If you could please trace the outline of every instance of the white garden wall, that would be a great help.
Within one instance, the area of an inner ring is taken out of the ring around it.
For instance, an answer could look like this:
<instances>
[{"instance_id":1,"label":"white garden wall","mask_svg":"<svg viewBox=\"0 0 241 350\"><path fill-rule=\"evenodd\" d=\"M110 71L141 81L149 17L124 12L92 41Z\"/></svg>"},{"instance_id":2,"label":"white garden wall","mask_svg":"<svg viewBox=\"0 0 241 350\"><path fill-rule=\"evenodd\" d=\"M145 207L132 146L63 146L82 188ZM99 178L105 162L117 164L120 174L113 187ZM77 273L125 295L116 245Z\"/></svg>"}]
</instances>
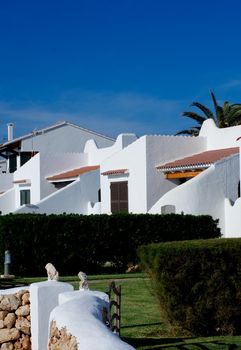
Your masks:
<instances>
[{"instance_id":1,"label":"white garden wall","mask_svg":"<svg viewBox=\"0 0 241 350\"><path fill-rule=\"evenodd\" d=\"M107 327L106 322L109 317L109 298L107 294L99 291L82 290L74 291L71 284L60 282L56 280L50 280L31 284L30 287L13 288L0 291L1 299L0 308L1 324L0 335L1 349L51 350L64 349L89 350L134 350L134 348L123 341Z\"/></svg>"},{"instance_id":2,"label":"white garden wall","mask_svg":"<svg viewBox=\"0 0 241 350\"><path fill-rule=\"evenodd\" d=\"M219 219L219 225L224 236L226 236L225 221L225 198L228 198L235 202L238 196L239 170L239 155L234 155L213 165L208 169L194 178L170 191L163 196L150 210L149 213L161 213L161 207L167 205L173 205L176 209L176 213L184 212L186 214L200 215L205 214L213 216L214 219Z\"/></svg>"},{"instance_id":3,"label":"white garden wall","mask_svg":"<svg viewBox=\"0 0 241 350\"><path fill-rule=\"evenodd\" d=\"M236 142L237 138L241 136L241 125L239 126L230 127L226 128L219 128L217 127L212 119L208 119L203 123L199 136L206 137L207 141L207 150L218 149L234 147L238 147L238 143Z\"/></svg>"},{"instance_id":4,"label":"white garden wall","mask_svg":"<svg viewBox=\"0 0 241 350\"><path fill-rule=\"evenodd\" d=\"M50 314L54 308L58 305L58 298L60 293L67 292L73 290L73 286L67 283L60 282L53 280L49 280L51 281L47 281L36 283L31 284L29 289L30 293L31 328L31 332L32 350L42 350L47 349L48 345L48 326Z\"/></svg>"},{"instance_id":5,"label":"white garden wall","mask_svg":"<svg viewBox=\"0 0 241 350\"><path fill-rule=\"evenodd\" d=\"M234 204L232 206L232 204L229 199L225 199L225 237L229 238L232 237L241 237L241 198L238 198Z\"/></svg>"},{"instance_id":6,"label":"white garden wall","mask_svg":"<svg viewBox=\"0 0 241 350\"><path fill-rule=\"evenodd\" d=\"M74 292L64 293L60 294L60 300L64 301L51 312L50 319L50 326L49 349L56 344L58 348L75 348L79 350L134 350L134 348L121 340L117 335L111 332L109 328L104 324L103 320L104 310L108 310L109 308L108 296L104 293L92 291L76 291ZM54 337L57 333L58 337Z\"/></svg>"}]
</instances>

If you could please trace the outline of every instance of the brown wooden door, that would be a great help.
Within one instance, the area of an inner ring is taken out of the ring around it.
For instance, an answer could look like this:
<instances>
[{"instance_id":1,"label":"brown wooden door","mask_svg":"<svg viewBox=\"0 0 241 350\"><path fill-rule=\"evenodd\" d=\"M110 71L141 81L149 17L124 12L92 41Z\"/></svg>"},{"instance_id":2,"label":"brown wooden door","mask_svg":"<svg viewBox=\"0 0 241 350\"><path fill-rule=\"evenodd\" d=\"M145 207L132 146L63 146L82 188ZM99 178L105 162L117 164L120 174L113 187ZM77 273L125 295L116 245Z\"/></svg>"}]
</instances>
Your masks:
<instances>
[{"instance_id":1,"label":"brown wooden door","mask_svg":"<svg viewBox=\"0 0 241 350\"><path fill-rule=\"evenodd\" d=\"M123 181L119 182L113 182L110 184L111 202L111 211L112 213L121 212L128 212L128 182L126 181Z\"/></svg>"}]
</instances>

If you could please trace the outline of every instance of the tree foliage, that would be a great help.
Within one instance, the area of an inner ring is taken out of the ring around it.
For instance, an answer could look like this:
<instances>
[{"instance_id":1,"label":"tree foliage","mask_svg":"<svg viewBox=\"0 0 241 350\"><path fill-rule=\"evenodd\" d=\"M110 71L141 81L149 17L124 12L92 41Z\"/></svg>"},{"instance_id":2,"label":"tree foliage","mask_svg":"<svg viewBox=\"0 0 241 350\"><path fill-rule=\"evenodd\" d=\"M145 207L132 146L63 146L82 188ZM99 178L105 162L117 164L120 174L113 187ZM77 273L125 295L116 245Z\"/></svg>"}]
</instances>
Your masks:
<instances>
[{"instance_id":1,"label":"tree foliage","mask_svg":"<svg viewBox=\"0 0 241 350\"><path fill-rule=\"evenodd\" d=\"M212 119L219 128L223 128L237 125L241 125L241 104L231 104L225 100L222 106L219 105L213 92L210 90L211 101L212 99L213 108L214 112L207 107L202 104L198 102L193 102L190 106L198 109L202 114L191 111L183 111L182 116L189 118L195 121L198 124L187 129L179 131L176 135L185 134L194 136L198 136L202 125L204 121L208 119Z\"/></svg>"}]
</instances>

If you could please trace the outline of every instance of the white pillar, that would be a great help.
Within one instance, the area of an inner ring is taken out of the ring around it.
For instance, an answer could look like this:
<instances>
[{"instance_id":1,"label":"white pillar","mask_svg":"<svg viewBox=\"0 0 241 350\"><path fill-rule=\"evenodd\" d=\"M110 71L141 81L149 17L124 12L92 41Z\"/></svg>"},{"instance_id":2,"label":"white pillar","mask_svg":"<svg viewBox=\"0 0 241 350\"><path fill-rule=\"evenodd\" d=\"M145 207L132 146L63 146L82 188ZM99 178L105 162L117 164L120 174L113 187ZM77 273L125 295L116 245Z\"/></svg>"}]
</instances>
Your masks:
<instances>
[{"instance_id":1,"label":"white pillar","mask_svg":"<svg viewBox=\"0 0 241 350\"><path fill-rule=\"evenodd\" d=\"M58 298L59 294L65 292L73 290L73 286L67 283L60 282L53 280L47 281L38 283L34 283L30 285L30 304L31 326L31 332L32 350L47 350L48 335L49 317L51 312L58 304Z\"/></svg>"}]
</instances>

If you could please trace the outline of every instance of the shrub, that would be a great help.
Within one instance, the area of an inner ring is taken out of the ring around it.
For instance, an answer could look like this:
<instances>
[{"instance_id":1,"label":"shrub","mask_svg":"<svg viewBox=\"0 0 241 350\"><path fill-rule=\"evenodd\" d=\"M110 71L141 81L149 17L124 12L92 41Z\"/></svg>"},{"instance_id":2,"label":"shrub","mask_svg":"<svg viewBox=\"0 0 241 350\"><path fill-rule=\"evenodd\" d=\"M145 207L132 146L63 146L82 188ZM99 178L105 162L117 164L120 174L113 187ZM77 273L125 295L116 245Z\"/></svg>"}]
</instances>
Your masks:
<instances>
[{"instance_id":1,"label":"shrub","mask_svg":"<svg viewBox=\"0 0 241 350\"><path fill-rule=\"evenodd\" d=\"M20 214L0 216L0 255L3 259L5 249L10 249L12 257L12 270L16 275L35 276L46 274L44 267L47 262L53 263L61 274L77 274L81 269L90 274L99 272L105 262L109 261L114 264L116 271L125 271L129 262L136 263L136 250L139 245L162 241L218 237L220 233L216 222L210 216L172 215L125 214L105 215L63 215Z\"/></svg>"},{"instance_id":2,"label":"shrub","mask_svg":"<svg viewBox=\"0 0 241 350\"><path fill-rule=\"evenodd\" d=\"M221 334L241 334L241 239L213 239L209 240L174 242L156 244L140 247L138 252L143 268L148 272L152 279L154 288L160 304L162 314L172 326L187 331L196 336L205 336Z\"/></svg>"}]
</instances>

